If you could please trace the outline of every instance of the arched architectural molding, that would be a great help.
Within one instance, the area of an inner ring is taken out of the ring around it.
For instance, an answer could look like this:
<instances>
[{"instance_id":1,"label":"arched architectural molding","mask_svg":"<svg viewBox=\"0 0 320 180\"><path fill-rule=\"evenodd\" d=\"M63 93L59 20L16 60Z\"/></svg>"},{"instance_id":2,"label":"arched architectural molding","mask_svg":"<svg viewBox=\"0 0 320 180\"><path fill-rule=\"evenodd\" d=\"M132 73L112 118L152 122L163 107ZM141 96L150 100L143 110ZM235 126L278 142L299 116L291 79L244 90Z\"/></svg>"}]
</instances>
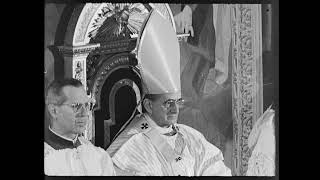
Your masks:
<instances>
[{"instance_id":1,"label":"arched architectural molding","mask_svg":"<svg viewBox=\"0 0 320 180\"><path fill-rule=\"evenodd\" d=\"M134 90L136 97L136 104L138 104L141 99L141 94L140 90L138 86L133 80L129 79L122 79L115 83L115 84L112 88L110 92L109 99L109 104L115 104L115 96L118 90L123 87L125 86L129 86L130 87ZM115 110L115 106L109 106L109 110L111 119L110 125L114 125L116 123L115 120L115 115L116 117ZM141 113L142 110L141 105L139 105L138 108Z\"/></svg>"},{"instance_id":2,"label":"arched architectural molding","mask_svg":"<svg viewBox=\"0 0 320 180\"><path fill-rule=\"evenodd\" d=\"M101 100L100 102L101 95L101 91L104 84L108 77L114 72L120 69L124 68L128 68L132 69L140 78L140 73L138 69L135 66L137 65L137 61L134 56L133 54L125 53L121 53L109 58L106 60L104 62L99 69L98 69L92 84L92 87L89 88L92 89L92 95L96 100L96 105L94 110L99 110L101 107Z\"/></svg>"}]
</instances>

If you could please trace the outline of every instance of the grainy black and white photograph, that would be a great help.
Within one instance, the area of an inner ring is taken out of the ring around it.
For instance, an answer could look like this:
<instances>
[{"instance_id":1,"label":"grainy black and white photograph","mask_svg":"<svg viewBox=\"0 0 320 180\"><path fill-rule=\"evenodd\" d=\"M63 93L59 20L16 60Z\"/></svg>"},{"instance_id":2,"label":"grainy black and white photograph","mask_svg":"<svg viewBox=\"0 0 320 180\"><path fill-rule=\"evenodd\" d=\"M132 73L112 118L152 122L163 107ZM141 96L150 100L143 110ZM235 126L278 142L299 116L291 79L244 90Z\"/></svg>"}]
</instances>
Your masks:
<instances>
[{"instance_id":1,"label":"grainy black and white photograph","mask_svg":"<svg viewBox=\"0 0 320 180\"><path fill-rule=\"evenodd\" d=\"M45 97L44 148L44 167L43 171L45 176L235 176L276 176L278 165L276 156L278 129L278 92L274 43L274 16L271 2L260 4L234 4L230 3L204 4L138 3L95 3L91 2L75 3L55 3L50 1L44 4L45 25L44 62Z\"/></svg>"}]
</instances>

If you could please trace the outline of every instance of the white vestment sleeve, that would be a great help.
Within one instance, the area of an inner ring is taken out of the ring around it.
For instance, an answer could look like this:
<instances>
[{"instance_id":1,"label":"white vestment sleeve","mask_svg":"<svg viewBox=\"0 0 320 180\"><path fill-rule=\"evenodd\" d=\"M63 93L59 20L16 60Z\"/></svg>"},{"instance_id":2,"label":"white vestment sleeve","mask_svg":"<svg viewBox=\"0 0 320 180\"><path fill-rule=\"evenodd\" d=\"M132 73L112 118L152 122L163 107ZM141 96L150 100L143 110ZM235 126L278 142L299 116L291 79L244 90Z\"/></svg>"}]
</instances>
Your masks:
<instances>
[{"instance_id":1,"label":"white vestment sleeve","mask_svg":"<svg viewBox=\"0 0 320 180\"><path fill-rule=\"evenodd\" d=\"M248 176L275 176L275 150L276 146L274 127L273 121L275 113L270 107L256 122L250 134L248 141L249 148L251 148L252 152L248 162L248 168L246 174Z\"/></svg>"},{"instance_id":2,"label":"white vestment sleeve","mask_svg":"<svg viewBox=\"0 0 320 180\"><path fill-rule=\"evenodd\" d=\"M86 145L82 145L77 148L82 150L80 152L81 159L86 170L87 175L98 176L113 176L115 175L115 171L114 169L112 160L108 153L103 149L99 147L94 146L91 142L81 139L81 142Z\"/></svg>"},{"instance_id":3,"label":"white vestment sleeve","mask_svg":"<svg viewBox=\"0 0 320 180\"><path fill-rule=\"evenodd\" d=\"M205 137L199 132L191 127L183 126L184 128L188 130L189 136L196 144L192 144L190 148L194 149L196 162L195 165L195 176L231 176L231 170L226 166L225 165L223 161L224 160L222 152L216 147L205 139Z\"/></svg>"},{"instance_id":4,"label":"white vestment sleeve","mask_svg":"<svg viewBox=\"0 0 320 180\"><path fill-rule=\"evenodd\" d=\"M200 167L200 176L231 176L231 170L225 165L223 160L224 160L222 152L216 147L213 144L209 143L202 135L201 140L201 141L204 145L205 149L205 155L204 160Z\"/></svg>"},{"instance_id":5,"label":"white vestment sleeve","mask_svg":"<svg viewBox=\"0 0 320 180\"><path fill-rule=\"evenodd\" d=\"M221 160L213 164L203 171L202 176L231 176L231 170L227 167L225 165L223 161Z\"/></svg>"},{"instance_id":6,"label":"white vestment sleeve","mask_svg":"<svg viewBox=\"0 0 320 180\"><path fill-rule=\"evenodd\" d=\"M231 172L229 168L225 166L222 152L215 146L206 140L204 136L200 132L196 130L191 127L181 124L179 124L179 126L189 142L190 143L189 148L191 152L191 155L195 158L194 171L194 176L231 176Z\"/></svg>"},{"instance_id":7,"label":"white vestment sleeve","mask_svg":"<svg viewBox=\"0 0 320 180\"><path fill-rule=\"evenodd\" d=\"M117 167L125 171L136 175L153 176L162 176L163 174L162 170L162 166L159 160L159 155L157 151L153 146L149 139L141 133L133 136L125 143L121 147L114 155L112 158Z\"/></svg>"},{"instance_id":8,"label":"white vestment sleeve","mask_svg":"<svg viewBox=\"0 0 320 180\"><path fill-rule=\"evenodd\" d=\"M104 152L101 152L103 155L101 162L102 172L102 176L114 176L116 175L115 168L113 165L113 162L111 158L107 152L102 149L99 149Z\"/></svg>"}]
</instances>

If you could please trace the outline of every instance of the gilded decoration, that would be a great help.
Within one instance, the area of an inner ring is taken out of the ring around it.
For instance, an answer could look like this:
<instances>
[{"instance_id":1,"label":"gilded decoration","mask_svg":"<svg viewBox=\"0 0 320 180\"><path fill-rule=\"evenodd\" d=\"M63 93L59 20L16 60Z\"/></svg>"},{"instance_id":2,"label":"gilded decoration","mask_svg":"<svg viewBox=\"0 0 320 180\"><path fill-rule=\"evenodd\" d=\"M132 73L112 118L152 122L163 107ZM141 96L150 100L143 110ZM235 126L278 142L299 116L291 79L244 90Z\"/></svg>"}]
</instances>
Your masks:
<instances>
[{"instance_id":1,"label":"gilded decoration","mask_svg":"<svg viewBox=\"0 0 320 180\"><path fill-rule=\"evenodd\" d=\"M101 3L101 5L98 9L93 18L88 26L86 38L90 39L90 43L103 42L116 40L117 41L123 39L137 38L138 35L141 29L141 27L145 19L148 15L151 8L157 9L157 10L175 26L173 22L173 18L170 10L167 4L157 4L149 3L151 4L133 3Z\"/></svg>"},{"instance_id":2,"label":"gilded decoration","mask_svg":"<svg viewBox=\"0 0 320 180\"><path fill-rule=\"evenodd\" d=\"M258 82L256 78L258 75L256 69L262 65L261 61L257 61L256 57L254 57L254 50L253 43L255 35L254 33L261 33L260 31L256 31L257 27L257 24L259 24L258 17L252 18L258 14L254 14L257 9L252 5L240 4L242 5L234 5L232 13L232 58L232 99L233 103L234 148L233 156L234 160L234 175L245 175L248 167L248 161L251 154L248 145L248 138L253 124L258 112L255 107L256 106L257 98L263 98L256 95L257 91Z\"/></svg>"},{"instance_id":3,"label":"gilded decoration","mask_svg":"<svg viewBox=\"0 0 320 180\"><path fill-rule=\"evenodd\" d=\"M90 31L87 36L91 39L90 42L97 42L108 41L131 38L133 36L137 36L141 28L144 19L148 16L149 12L143 4L139 3L103 3L102 7L98 13L97 17L90 26Z\"/></svg>"}]
</instances>

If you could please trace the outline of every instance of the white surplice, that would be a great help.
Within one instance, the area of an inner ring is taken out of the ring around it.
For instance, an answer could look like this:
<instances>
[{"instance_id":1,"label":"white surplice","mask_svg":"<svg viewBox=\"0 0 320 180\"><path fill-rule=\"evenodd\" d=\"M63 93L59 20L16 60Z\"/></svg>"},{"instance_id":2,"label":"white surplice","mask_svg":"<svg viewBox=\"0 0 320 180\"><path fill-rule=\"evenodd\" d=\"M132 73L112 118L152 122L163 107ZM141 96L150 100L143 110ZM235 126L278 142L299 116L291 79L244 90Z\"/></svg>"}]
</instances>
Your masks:
<instances>
[{"instance_id":1,"label":"white surplice","mask_svg":"<svg viewBox=\"0 0 320 180\"><path fill-rule=\"evenodd\" d=\"M273 123L275 112L270 107L257 121L254 125L252 130L248 139L248 143L249 147L252 151L251 157L249 158L248 165L248 169L246 175L249 176L275 176L275 148L276 148L274 124Z\"/></svg>"},{"instance_id":2,"label":"white surplice","mask_svg":"<svg viewBox=\"0 0 320 180\"><path fill-rule=\"evenodd\" d=\"M53 149L51 146L44 142L44 164L45 174L51 176L111 176L115 175L115 171L113 165L112 160L107 152L101 148L95 146L89 141L80 136L79 138L81 145L74 149L69 148L58 150Z\"/></svg>"},{"instance_id":3,"label":"white surplice","mask_svg":"<svg viewBox=\"0 0 320 180\"><path fill-rule=\"evenodd\" d=\"M147 114L143 114L137 116L109 147L107 150L111 156L115 165L121 169L132 174L138 175L155 176L231 176L231 172L229 168L226 167L223 161L223 155L219 149L207 141L201 133L192 128L182 124L176 124L175 126L179 129L178 133L172 136L162 135L173 130L170 128L160 128ZM176 138L182 138L185 145L181 153L175 151Z\"/></svg>"}]
</instances>

